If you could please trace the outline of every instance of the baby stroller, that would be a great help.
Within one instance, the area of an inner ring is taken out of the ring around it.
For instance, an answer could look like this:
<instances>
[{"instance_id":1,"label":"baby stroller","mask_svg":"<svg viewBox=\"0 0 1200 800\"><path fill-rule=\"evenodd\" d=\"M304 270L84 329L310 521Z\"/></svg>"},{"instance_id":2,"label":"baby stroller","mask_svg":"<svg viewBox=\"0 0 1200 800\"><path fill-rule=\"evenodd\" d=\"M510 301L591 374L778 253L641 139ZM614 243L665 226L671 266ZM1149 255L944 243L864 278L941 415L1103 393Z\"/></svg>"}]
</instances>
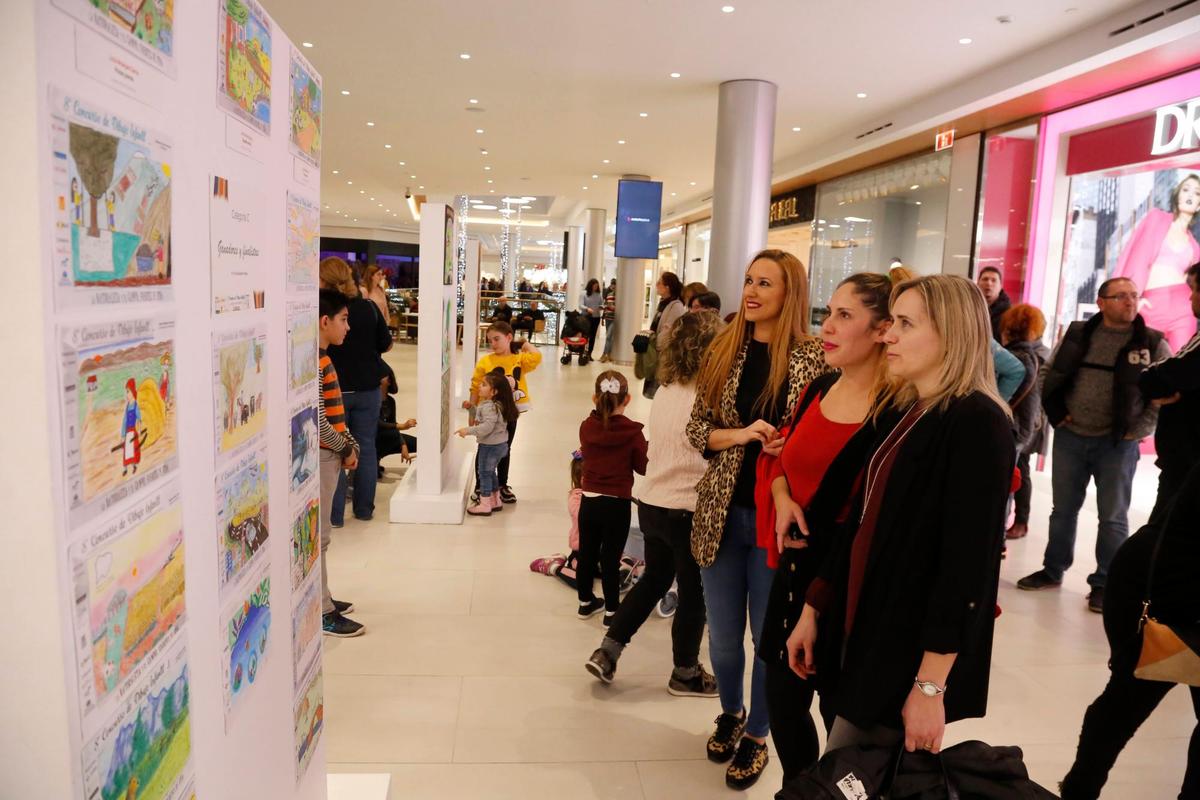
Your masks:
<instances>
[{"instance_id":1,"label":"baby stroller","mask_svg":"<svg viewBox=\"0 0 1200 800\"><path fill-rule=\"evenodd\" d=\"M578 364L582 366L586 365L590 359L587 352L588 340L587 332L591 329L580 312L567 310L561 333L561 341L564 347L564 351L559 361L564 365L571 363L573 354L578 356Z\"/></svg>"}]
</instances>

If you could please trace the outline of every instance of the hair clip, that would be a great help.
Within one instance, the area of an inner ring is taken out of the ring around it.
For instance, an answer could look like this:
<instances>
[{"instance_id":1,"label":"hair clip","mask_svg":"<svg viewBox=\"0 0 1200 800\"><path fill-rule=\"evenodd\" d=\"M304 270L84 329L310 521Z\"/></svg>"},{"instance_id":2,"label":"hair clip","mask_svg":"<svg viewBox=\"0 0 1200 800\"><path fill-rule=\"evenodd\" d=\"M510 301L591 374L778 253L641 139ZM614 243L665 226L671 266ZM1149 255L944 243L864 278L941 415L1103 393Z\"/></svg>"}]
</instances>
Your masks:
<instances>
[{"instance_id":1,"label":"hair clip","mask_svg":"<svg viewBox=\"0 0 1200 800\"><path fill-rule=\"evenodd\" d=\"M600 381L599 388L602 393L615 394L621 394L621 389L620 382L615 378L608 378Z\"/></svg>"},{"instance_id":2,"label":"hair clip","mask_svg":"<svg viewBox=\"0 0 1200 800\"><path fill-rule=\"evenodd\" d=\"M580 449L576 449L572 451L571 456L573 461L579 461L583 460L583 455Z\"/></svg>"}]
</instances>

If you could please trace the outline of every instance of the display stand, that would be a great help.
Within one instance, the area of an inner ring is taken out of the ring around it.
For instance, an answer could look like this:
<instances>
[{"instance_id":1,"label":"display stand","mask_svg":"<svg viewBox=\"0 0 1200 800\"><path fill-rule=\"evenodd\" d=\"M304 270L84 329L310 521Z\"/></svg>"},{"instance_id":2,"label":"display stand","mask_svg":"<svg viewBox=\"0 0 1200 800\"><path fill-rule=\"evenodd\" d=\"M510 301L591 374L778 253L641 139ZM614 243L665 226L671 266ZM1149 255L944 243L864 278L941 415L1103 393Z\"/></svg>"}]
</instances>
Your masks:
<instances>
[{"instance_id":1,"label":"display stand","mask_svg":"<svg viewBox=\"0 0 1200 800\"><path fill-rule=\"evenodd\" d=\"M473 473L473 449L467 441L453 435L455 411L452 384L458 353L455 345L457 324L454 248L456 240L455 213L451 204L427 201L421 208L417 377L417 418L420 424L418 438L419 457L397 485L390 502L390 522L460 524L463 518L467 493Z\"/></svg>"}]
</instances>

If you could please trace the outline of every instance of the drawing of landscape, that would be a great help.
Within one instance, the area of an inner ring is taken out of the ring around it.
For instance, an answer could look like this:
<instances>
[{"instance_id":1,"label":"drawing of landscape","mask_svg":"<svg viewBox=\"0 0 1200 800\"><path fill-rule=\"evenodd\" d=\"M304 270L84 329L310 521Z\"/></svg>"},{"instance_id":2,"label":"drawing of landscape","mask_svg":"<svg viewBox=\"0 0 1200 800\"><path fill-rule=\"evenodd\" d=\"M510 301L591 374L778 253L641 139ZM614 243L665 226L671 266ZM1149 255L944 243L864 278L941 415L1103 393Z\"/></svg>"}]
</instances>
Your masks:
<instances>
[{"instance_id":1,"label":"drawing of landscape","mask_svg":"<svg viewBox=\"0 0 1200 800\"><path fill-rule=\"evenodd\" d=\"M315 166L319 166L321 146L322 108L323 103L322 90L319 79L303 59L294 53L290 63L289 97L290 123L290 142L295 152L309 161Z\"/></svg>"},{"instance_id":2,"label":"drawing of landscape","mask_svg":"<svg viewBox=\"0 0 1200 800\"><path fill-rule=\"evenodd\" d=\"M315 288L317 284L320 249L320 213L316 204L311 202L304 197L289 192L287 198L286 269L288 288L294 290Z\"/></svg>"},{"instance_id":3,"label":"drawing of landscape","mask_svg":"<svg viewBox=\"0 0 1200 800\"><path fill-rule=\"evenodd\" d=\"M270 576L266 575L252 585L249 595L244 598L225 624L226 653L225 676L225 699L227 712L233 707L255 681L267 652L271 621L270 598Z\"/></svg>"},{"instance_id":4,"label":"drawing of landscape","mask_svg":"<svg viewBox=\"0 0 1200 800\"><path fill-rule=\"evenodd\" d=\"M86 22L103 33L127 46L143 43L160 57L150 60L161 68L173 60L173 22L174 0L53 0L54 4L68 13ZM144 55L140 48L134 47L134 51ZM172 67L170 74L175 74Z\"/></svg>"},{"instance_id":5,"label":"drawing of landscape","mask_svg":"<svg viewBox=\"0 0 1200 800\"><path fill-rule=\"evenodd\" d=\"M216 394L218 405L218 452L227 454L265 429L267 378L264 361L266 350L266 335L251 333L242 338L233 337L233 341L218 345L215 352Z\"/></svg>"},{"instance_id":6,"label":"drawing of landscape","mask_svg":"<svg viewBox=\"0 0 1200 800\"><path fill-rule=\"evenodd\" d=\"M262 8L253 0L221 0L219 18L219 96L222 106L264 134L269 134L270 128L271 61L272 55L271 24Z\"/></svg>"},{"instance_id":7,"label":"drawing of landscape","mask_svg":"<svg viewBox=\"0 0 1200 800\"><path fill-rule=\"evenodd\" d=\"M319 467L319 435L317 425L317 409L312 406L305 406L292 416L290 427L290 448L291 452L290 465L289 488L293 493L297 491L316 475Z\"/></svg>"},{"instance_id":8,"label":"drawing of landscape","mask_svg":"<svg viewBox=\"0 0 1200 800\"><path fill-rule=\"evenodd\" d=\"M288 336L289 388L292 392L297 392L315 381L318 374L318 350L317 323L315 310L311 304L289 304Z\"/></svg>"},{"instance_id":9,"label":"drawing of landscape","mask_svg":"<svg viewBox=\"0 0 1200 800\"><path fill-rule=\"evenodd\" d=\"M319 538L319 502L317 498L310 498L304 505L292 523L292 550L291 573L293 590L297 590L304 580L311 572L316 563L320 553Z\"/></svg>"},{"instance_id":10,"label":"drawing of landscape","mask_svg":"<svg viewBox=\"0 0 1200 800\"><path fill-rule=\"evenodd\" d=\"M217 522L220 545L219 557L220 586L224 586L237 577L263 547L269 536L267 459L266 450L249 453L216 477Z\"/></svg>"},{"instance_id":11,"label":"drawing of landscape","mask_svg":"<svg viewBox=\"0 0 1200 800\"><path fill-rule=\"evenodd\" d=\"M112 535L76 558L73 566L76 598L81 611L80 620L86 620L86 631L76 631L82 641L85 635L90 652L91 676L97 702L115 690L138 665L150 658L172 632L181 628L185 609L183 532L180 506L174 505L151 516L122 535Z\"/></svg>"},{"instance_id":12,"label":"drawing of landscape","mask_svg":"<svg viewBox=\"0 0 1200 800\"><path fill-rule=\"evenodd\" d=\"M322 629L322 616L321 609L322 601L320 580L313 580L295 602L293 613L293 675L298 688L306 669L315 659L315 651L319 647Z\"/></svg>"},{"instance_id":13,"label":"drawing of landscape","mask_svg":"<svg viewBox=\"0 0 1200 800\"><path fill-rule=\"evenodd\" d=\"M323 727L323 674L318 662L311 676L306 683L295 710L295 741L297 764L297 779L302 778L312 758L313 753L319 741Z\"/></svg>"}]
</instances>

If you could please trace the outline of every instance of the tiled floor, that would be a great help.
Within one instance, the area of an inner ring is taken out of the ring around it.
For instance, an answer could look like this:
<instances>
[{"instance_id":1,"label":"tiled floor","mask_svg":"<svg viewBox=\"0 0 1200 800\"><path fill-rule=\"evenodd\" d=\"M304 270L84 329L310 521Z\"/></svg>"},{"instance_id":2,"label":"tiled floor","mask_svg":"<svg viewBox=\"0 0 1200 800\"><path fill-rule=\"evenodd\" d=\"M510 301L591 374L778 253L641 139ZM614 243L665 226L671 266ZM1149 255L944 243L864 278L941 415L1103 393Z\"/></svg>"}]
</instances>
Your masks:
<instances>
[{"instance_id":1,"label":"tiled floor","mask_svg":"<svg viewBox=\"0 0 1200 800\"><path fill-rule=\"evenodd\" d=\"M603 687L586 674L582 664L603 636L598 617L584 623L573 618L574 596L558 581L528 571L533 557L566 550L567 465L601 365L561 367L550 348L542 348L547 359L529 378L534 409L522 418L514 449L512 483L521 501L496 517L467 520L461 527L389 525L386 521L387 484L381 488L377 520L369 524L351 520L336 534L330 552L331 580L336 596L353 600L369 632L360 640L325 640L327 751L330 772L391 772L393 798L720 798L732 796L723 784L723 769L704 760L704 742L719 708L715 700L671 698L664 689L670 666L669 623L653 615L622 659L615 685ZM1040 566L1049 506L1048 474L1037 475L1033 534L1012 546L1003 571L989 716L950 727L948 739L1020 745L1034 779L1053 789L1071 762L1083 712L1105 683L1107 651L1099 617L1085 610L1085 576L1092 562L1095 516L1090 507L1081 517L1078 563L1062 590L1033 594L1015 591L1014 580ZM1177 688L1129 744L1109 782L1105 798L1169 798L1177 793L1194 718L1186 691ZM416 347L401 345L388 356L407 391L397 400L401 418L414 412ZM1153 501L1156 475L1147 461L1140 471L1131 524L1140 525ZM775 762L748 797L770 798L779 787L780 773ZM650 404L637 396L629 415L645 420ZM400 464L394 456L388 463L393 483Z\"/></svg>"}]
</instances>

